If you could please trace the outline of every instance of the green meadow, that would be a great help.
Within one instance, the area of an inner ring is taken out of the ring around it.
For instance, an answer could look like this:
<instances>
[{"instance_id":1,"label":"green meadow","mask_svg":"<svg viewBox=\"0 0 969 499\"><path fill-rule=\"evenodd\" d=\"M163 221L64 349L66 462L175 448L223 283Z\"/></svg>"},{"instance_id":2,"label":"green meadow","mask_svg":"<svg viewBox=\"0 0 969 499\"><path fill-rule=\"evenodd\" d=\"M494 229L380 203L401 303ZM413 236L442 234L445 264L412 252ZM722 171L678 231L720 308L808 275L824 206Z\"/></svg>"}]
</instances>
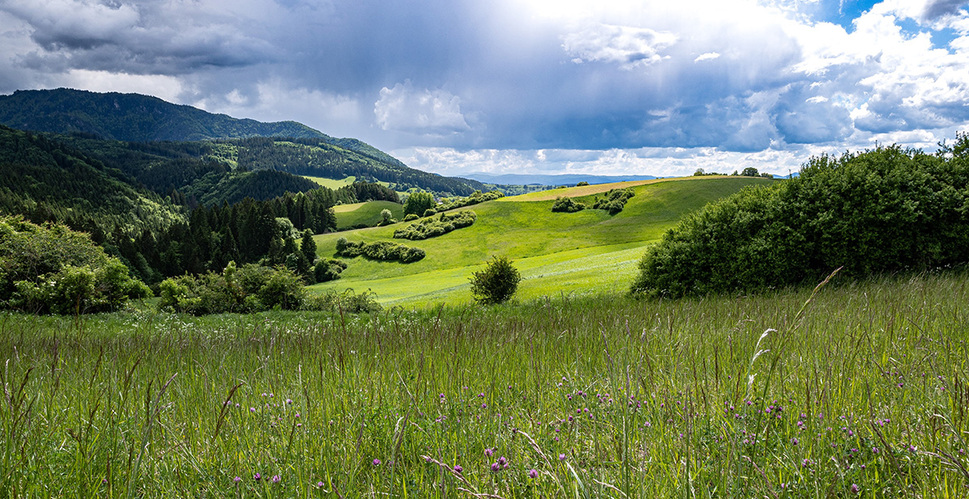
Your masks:
<instances>
[{"instance_id":1,"label":"green meadow","mask_svg":"<svg viewBox=\"0 0 969 499\"><path fill-rule=\"evenodd\" d=\"M0 313L0 432L0 495L7 497L402 497L466 498L883 497L965 498L969 481L966 437L969 432L969 308L969 278L964 271L853 282L835 280L819 289L784 289L756 296L712 296L701 299L637 301L620 294L589 297L556 296L489 307L444 306L421 309L388 308L371 315L293 312L193 317L138 310L73 318Z\"/></svg>"},{"instance_id":2,"label":"green meadow","mask_svg":"<svg viewBox=\"0 0 969 499\"><path fill-rule=\"evenodd\" d=\"M358 292L370 289L377 294L378 301L388 306L429 306L441 303L455 304L471 302L468 280L472 272L480 269L491 256L505 256L513 260L524 278L515 297L522 299L561 295L582 295L624 292L632 281L636 266L646 246L656 241L684 215L712 201L736 192L744 187L772 182L761 178L735 177L690 177L682 179L564 188L504 198L468 207L479 216L474 225L432 239L413 241L392 239L393 232L402 224L321 235L315 237L321 257L333 257L338 238L344 237L353 242L393 241L425 250L427 257L418 262L407 264L369 261L361 258L347 260L349 267L339 280L314 286L315 290L333 289L340 291L349 288ZM613 216L602 210L586 210L575 213L551 213L551 207L556 197L572 197L591 205L595 197L610 189L630 187L635 193L622 212ZM374 220L379 220L379 211L388 206L382 203L366 203L361 206L349 205L335 208L341 227L350 226L348 213L369 213Z\"/></svg>"},{"instance_id":3,"label":"green meadow","mask_svg":"<svg viewBox=\"0 0 969 499\"><path fill-rule=\"evenodd\" d=\"M324 187L334 190L353 184L357 177L351 176L341 179L332 179L328 178L304 175L303 177L308 179Z\"/></svg>"},{"instance_id":4,"label":"green meadow","mask_svg":"<svg viewBox=\"0 0 969 499\"><path fill-rule=\"evenodd\" d=\"M339 229L349 228L359 224L374 225L382 220L381 213L384 209L390 210L392 214L392 218L403 219L403 205L389 201L370 201L370 202L339 205L333 208L337 221L337 225Z\"/></svg>"}]
</instances>

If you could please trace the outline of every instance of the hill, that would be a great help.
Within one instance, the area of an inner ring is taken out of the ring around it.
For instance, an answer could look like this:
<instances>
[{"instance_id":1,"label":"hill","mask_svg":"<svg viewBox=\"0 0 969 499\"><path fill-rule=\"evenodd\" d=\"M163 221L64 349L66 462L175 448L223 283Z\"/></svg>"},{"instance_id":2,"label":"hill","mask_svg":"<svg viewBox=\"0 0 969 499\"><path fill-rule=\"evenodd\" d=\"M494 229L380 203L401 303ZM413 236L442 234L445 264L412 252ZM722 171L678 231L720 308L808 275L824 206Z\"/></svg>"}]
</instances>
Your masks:
<instances>
[{"instance_id":1,"label":"hill","mask_svg":"<svg viewBox=\"0 0 969 499\"><path fill-rule=\"evenodd\" d=\"M19 129L67 136L72 145L88 154L113 164L157 192L167 194L215 170L241 167L248 170L277 170L292 174L338 179L354 176L359 180L392 184L396 190L421 189L431 191L443 196L471 194L475 190L484 190L486 186L474 180L450 178L413 169L377 148L353 138L335 138L297 122L266 123L211 113L189 106L173 104L154 97L137 94L101 93L66 89L21 91L0 98L0 124ZM226 200L217 196L209 196L213 203Z\"/></svg>"},{"instance_id":2,"label":"hill","mask_svg":"<svg viewBox=\"0 0 969 499\"><path fill-rule=\"evenodd\" d=\"M180 209L156 194L132 184L125 173L67 144L38 135L0 126L0 204L0 212L25 215L36 221L58 220L94 233L96 241L102 239L96 234L137 226L159 230L185 218Z\"/></svg>"},{"instance_id":3,"label":"hill","mask_svg":"<svg viewBox=\"0 0 969 499\"><path fill-rule=\"evenodd\" d=\"M635 193L622 212L613 216L602 210L587 210L576 213L551 213L554 199L536 194L504 198L471 206L478 218L473 225L435 238L418 241L404 241L392 238L393 232L404 224L316 236L320 257L334 257L337 240L342 236L353 242L393 241L422 249L427 253L423 260L409 264L370 261L359 258L348 260L349 266L340 280L320 285L318 289L373 289L384 304L428 305L441 302L458 303L470 301L468 277L492 255L503 255L512 259L524 276L517 297L523 299L567 293L625 292L634 276L636 265L648 245L657 241L684 216L710 202L737 192L746 186L770 183L768 179L736 177L690 177L676 180L650 181L631 187ZM574 196L590 204L597 194L587 192L581 187L548 191L559 196ZM593 187L599 190L628 186L623 183Z\"/></svg>"},{"instance_id":4,"label":"hill","mask_svg":"<svg viewBox=\"0 0 969 499\"><path fill-rule=\"evenodd\" d=\"M213 114L190 106L173 104L158 98L139 94L101 93L61 88L53 90L16 91L13 95L0 96L0 123L19 129L63 134L78 133L109 139L138 142L159 141L196 141L223 138L241 138L255 136L278 136L300 138L327 138L325 134L294 121L264 123L249 119L237 119L221 114Z\"/></svg>"}]
</instances>

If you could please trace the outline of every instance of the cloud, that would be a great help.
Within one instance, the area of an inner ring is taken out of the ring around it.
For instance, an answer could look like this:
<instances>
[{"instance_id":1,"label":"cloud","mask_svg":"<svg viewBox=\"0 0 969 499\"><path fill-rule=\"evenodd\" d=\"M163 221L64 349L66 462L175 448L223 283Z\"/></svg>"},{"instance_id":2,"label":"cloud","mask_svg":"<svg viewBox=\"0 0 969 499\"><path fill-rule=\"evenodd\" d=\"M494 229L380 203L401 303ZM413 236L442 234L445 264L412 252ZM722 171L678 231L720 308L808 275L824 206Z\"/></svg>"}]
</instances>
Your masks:
<instances>
[{"instance_id":1,"label":"cloud","mask_svg":"<svg viewBox=\"0 0 969 499\"><path fill-rule=\"evenodd\" d=\"M709 61L718 59L722 55L717 52L708 52L698 56L694 59L694 63L702 62L705 61Z\"/></svg>"},{"instance_id":2,"label":"cloud","mask_svg":"<svg viewBox=\"0 0 969 499\"><path fill-rule=\"evenodd\" d=\"M659 53L675 43L677 38L673 33L656 31L648 28L602 24L597 24L576 32L569 33L563 36L563 47L575 63L594 62L604 62L617 64L620 68L628 70L657 63L665 58Z\"/></svg>"},{"instance_id":3,"label":"cloud","mask_svg":"<svg viewBox=\"0 0 969 499\"><path fill-rule=\"evenodd\" d=\"M460 98L440 89L432 90L415 90L409 80L402 84L398 83L392 88L383 87L380 91L380 99L374 103L374 112L377 124L381 129L407 132L422 135L446 135L460 133L470 129L460 108Z\"/></svg>"}]
</instances>

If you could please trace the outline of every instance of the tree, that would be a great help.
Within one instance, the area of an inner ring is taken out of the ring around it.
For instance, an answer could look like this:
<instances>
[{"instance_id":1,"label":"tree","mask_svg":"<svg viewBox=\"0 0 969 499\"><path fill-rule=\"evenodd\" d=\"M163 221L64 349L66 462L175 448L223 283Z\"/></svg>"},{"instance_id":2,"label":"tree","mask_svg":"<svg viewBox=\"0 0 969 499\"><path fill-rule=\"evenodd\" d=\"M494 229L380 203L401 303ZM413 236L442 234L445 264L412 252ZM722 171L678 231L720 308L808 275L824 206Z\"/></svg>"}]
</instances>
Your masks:
<instances>
[{"instance_id":1,"label":"tree","mask_svg":"<svg viewBox=\"0 0 969 499\"><path fill-rule=\"evenodd\" d=\"M300 250L310 264L314 263L317 257L317 246L313 238L312 232L308 229L303 231L300 246Z\"/></svg>"},{"instance_id":2,"label":"tree","mask_svg":"<svg viewBox=\"0 0 969 499\"><path fill-rule=\"evenodd\" d=\"M425 210L433 208L436 204L433 195L424 191L417 191L410 195L404 205L404 215L412 213L419 215L424 214Z\"/></svg>"},{"instance_id":3,"label":"tree","mask_svg":"<svg viewBox=\"0 0 969 499\"><path fill-rule=\"evenodd\" d=\"M472 293L478 303L486 305L502 303L510 299L517 289L518 283L522 280L519 272L505 256L493 257L484 270L474 273L470 280Z\"/></svg>"},{"instance_id":4,"label":"tree","mask_svg":"<svg viewBox=\"0 0 969 499\"><path fill-rule=\"evenodd\" d=\"M747 167L742 170L741 175L742 176L756 177L760 175L757 169L753 167Z\"/></svg>"}]
</instances>

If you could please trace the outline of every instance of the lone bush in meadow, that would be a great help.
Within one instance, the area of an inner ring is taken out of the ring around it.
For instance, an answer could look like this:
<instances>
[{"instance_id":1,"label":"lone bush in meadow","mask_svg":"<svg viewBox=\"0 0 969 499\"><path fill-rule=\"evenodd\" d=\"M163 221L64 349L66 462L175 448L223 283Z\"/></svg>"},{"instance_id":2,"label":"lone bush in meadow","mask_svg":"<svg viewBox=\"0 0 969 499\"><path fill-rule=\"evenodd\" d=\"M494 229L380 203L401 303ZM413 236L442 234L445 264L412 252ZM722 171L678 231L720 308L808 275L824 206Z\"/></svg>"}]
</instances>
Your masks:
<instances>
[{"instance_id":1,"label":"lone bush in meadow","mask_svg":"<svg viewBox=\"0 0 969 499\"><path fill-rule=\"evenodd\" d=\"M969 263L969 136L961 134L955 144L932 154L890 146L835 158L827 156L812 158L802 169L799 177L763 187L750 188L708 206L683 220L644 255L631 291L635 294L675 297L721 292L750 291L817 281L840 266L843 274L858 277L902 271L916 271Z\"/></svg>"},{"instance_id":2,"label":"lone bush in meadow","mask_svg":"<svg viewBox=\"0 0 969 499\"><path fill-rule=\"evenodd\" d=\"M519 271L513 266L511 261L505 257L494 257L482 271L474 272L470 280L472 293L475 300L479 303L487 305L502 303L510 299L516 291L521 278Z\"/></svg>"},{"instance_id":3,"label":"lone bush in meadow","mask_svg":"<svg viewBox=\"0 0 969 499\"><path fill-rule=\"evenodd\" d=\"M423 214L427 209L431 209L436 206L436 202L432 194L424 191L418 191L409 195L404 205L404 214Z\"/></svg>"}]
</instances>

